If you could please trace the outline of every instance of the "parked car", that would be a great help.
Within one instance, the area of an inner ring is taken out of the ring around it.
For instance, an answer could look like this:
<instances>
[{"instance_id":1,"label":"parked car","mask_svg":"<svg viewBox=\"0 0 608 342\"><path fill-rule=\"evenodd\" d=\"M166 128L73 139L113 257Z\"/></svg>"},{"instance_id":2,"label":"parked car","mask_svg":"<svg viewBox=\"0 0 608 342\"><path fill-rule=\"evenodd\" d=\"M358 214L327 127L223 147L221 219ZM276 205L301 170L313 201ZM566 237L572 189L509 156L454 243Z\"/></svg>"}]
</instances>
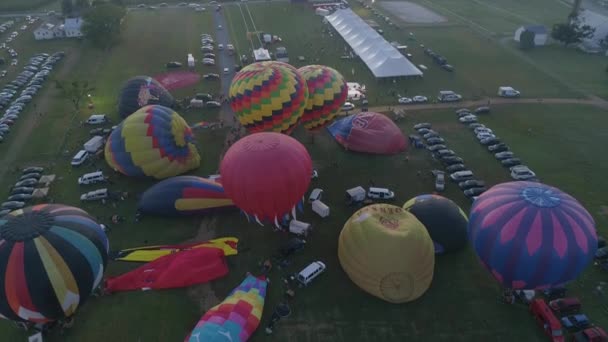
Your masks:
<instances>
[{"instance_id":1,"label":"parked car","mask_svg":"<svg viewBox=\"0 0 608 342\"><path fill-rule=\"evenodd\" d=\"M474 115L473 113L469 112L461 112L456 114L459 119L463 117L468 116Z\"/></svg>"},{"instance_id":2,"label":"parked car","mask_svg":"<svg viewBox=\"0 0 608 342\"><path fill-rule=\"evenodd\" d=\"M421 128L417 130L418 133L423 135L424 134L425 134L432 131L431 129L425 128Z\"/></svg>"},{"instance_id":3,"label":"parked car","mask_svg":"<svg viewBox=\"0 0 608 342\"><path fill-rule=\"evenodd\" d=\"M19 182L20 181L28 179L34 179L39 180L41 177L42 176L41 173L28 173L23 175L19 178Z\"/></svg>"},{"instance_id":4,"label":"parked car","mask_svg":"<svg viewBox=\"0 0 608 342\"><path fill-rule=\"evenodd\" d=\"M431 124L429 123L419 123L415 125L414 124L414 129L417 130L422 128L426 128L430 129L431 128Z\"/></svg>"},{"instance_id":5,"label":"parked car","mask_svg":"<svg viewBox=\"0 0 608 342\"><path fill-rule=\"evenodd\" d=\"M427 148L429 151L434 152L440 150L448 148L443 144L436 144L434 145L427 146Z\"/></svg>"},{"instance_id":6,"label":"parked car","mask_svg":"<svg viewBox=\"0 0 608 342\"><path fill-rule=\"evenodd\" d=\"M409 104L413 103L413 102L412 98L406 97L399 97L398 99L398 103L401 104Z\"/></svg>"},{"instance_id":7,"label":"parked car","mask_svg":"<svg viewBox=\"0 0 608 342\"><path fill-rule=\"evenodd\" d=\"M439 102L456 102L462 100L462 96L452 91L440 91L438 96L437 98Z\"/></svg>"},{"instance_id":8,"label":"parked car","mask_svg":"<svg viewBox=\"0 0 608 342\"><path fill-rule=\"evenodd\" d=\"M496 138L496 135L493 134L488 132L482 132L478 134L477 133L476 138L480 141L489 138Z\"/></svg>"},{"instance_id":9,"label":"parked car","mask_svg":"<svg viewBox=\"0 0 608 342\"><path fill-rule=\"evenodd\" d=\"M18 182L14 184L14 188L21 187L30 187L35 185L38 184L38 180L34 179L25 179L27 180L18 181Z\"/></svg>"},{"instance_id":10,"label":"parked car","mask_svg":"<svg viewBox=\"0 0 608 342\"><path fill-rule=\"evenodd\" d=\"M485 114L490 113L490 107L488 106L482 106L475 109L474 113L477 114Z\"/></svg>"},{"instance_id":11,"label":"parked car","mask_svg":"<svg viewBox=\"0 0 608 342\"><path fill-rule=\"evenodd\" d=\"M494 137L485 138L481 140L480 139L480 144L485 145L485 146L498 144L500 143L500 139L499 138L494 136Z\"/></svg>"},{"instance_id":12,"label":"parked car","mask_svg":"<svg viewBox=\"0 0 608 342\"><path fill-rule=\"evenodd\" d=\"M473 129L474 133L477 134L484 133L488 133L493 134L493 131L491 129L484 126L480 126Z\"/></svg>"},{"instance_id":13,"label":"parked car","mask_svg":"<svg viewBox=\"0 0 608 342\"><path fill-rule=\"evenodd\" d=\"M564 317L561 318L561 322L564 328L568 330L581 330L586 328L590 326L590 322L588 318L585 314L578 314L576 315L571 315Z\"/></svg>"},{"instance_id":14,"label":"parked car","mask_svg":"<svg viewBox=\"0 0 608 342\"><path fill-rule=\"evenodd\" d=\"M446 171L449 173L454 173L460 171L466 170L466 168L464 164L462 163L458 164L453 164L446 167Z\"/></svg>"},{"instance_id":15,"label":"parked car","mask_svg":"<svg viewBox=\"0 0 608 342\"><path fill-rule=\"evenodd\" d=\"M509 168L517 165L521 165L521 160L518 158L509 158L501 161L501 164L506 167L510 167Z\"/></svg>"},{"instance_id":16,"label":"parked car","mask_svg":"<svg viewBox=\"0 0 608 342\"><path fill-rule=\"evenodd\" d=\"M549 302L549 306L553 312L559 315L564 315L576 313L580 312L581 304L578 298L574 297L567 297L565 298L561 298L553 300Z\"/></svg>"},{"instance_id":17,"label":"parked car","mask_svg":"<svg viewBox=\"0 0 608 342\"><path fill-rule=\"evenodd\" d=\"M476 180L472 179L474 180L469 180L462 182L458 183L459 188L463 190L476 187L483 187L485 186L485 182L480 180Z\"/></svg>"},{"instance_id":18,"label":"parked car","mask_svg":"<svg viewBox=\"0 0 608 342\"><path fill-rule=\"evenodd\" d=\"M531 179L536 177L536 174L527 167L528 166L522 165L516 165L518 166L511 167L510 170L511 177L516 180L526 180Z\"/></svg>"},{"instance_id":19,"label":"parked car","mask_svg":"<svg viewBox=\"0 0 608 342\"><path fill-rule=\"evenodd\" d=\"M168 62L166 65L167 68L178 68L182 66L182 63L175 61L171 61L173 62Z\"/></svg>"},{"instance_id":20,"label":"parked car","mask_svg":"<svg viewBox=\"0 0 608 342\"><path fill-rule=\"evenodd\" d=\"M474 187L463 191L464 195L467 197L479 196L480 195L488 189L485 187Z\"/></svg>"},{"instance_id":21,"label":"parked car","mask_svg":"<svg viewBox=\"0 0 608 342\"><path fill-rule=\"evenodd\" d=\"M345 102L342 107L341 110L344 111L349 111L354 109L355 107L355 105L353 103L349 102Z\"/></svg>"},{"instance_id":22,"label":"parked car","mask_svg":"<svg viewBox=\"0 0 608 342\"><path fill-rule=\"evenodd\" d=\"M214 66L215 64L215 60L211 59L204 58L202 63L204 64L202 65L210 66Z\"/></svg>"},{"instance_id":23,"label":"parked car","mask_svg":"<svg viewBox=\"0 0 608 342\"><path fill-rule=\"evenodd\" d=\"M600 327L595 326L586 329L582 331L578 332L573 335L573 342L603 342L608 341L608 334Z\"/></svg>"},{"instance_id":24,"label":"parked car","mask_svg":"<svg viewBox=\"0 0 608 342\"><path fill-rule=\"evenodd\" d=\"M509 150L509 146L504 143L499 143L492 145L488 146L488 151L496 153L499 152L504 152Z\"/></svg>"},{"instance_id":25,"label":"parked car","mask_svg":"<svg viewBox=\"0 0 608 342\"><path fill-rule=\"evenodd\" d=\"M459 164L463 164L464 160L460 157L454 156L444 156L440 158L443 163L447 165Z\"/></svg>"},{"instance_id":26,"label":"parked car","mask_svg":"<svg viewBox=\"0 0 608 342\"><path fill-rule=\"evenodd\" d=\"M495 158L499 160L503 160L512 158L514 157L514 153L510 151L505 151L501 152L495 153ZM491 147L495 145L490 146Z\"/></svg>"},{"instance_id":27,"label":"parked car","mask_svg":"<svg viewBox=\"0 0 608 342\"><path fill-rule=\"evenodd\" d=\"M443 157L452 156L456 156L456 154L453 150L445 149L442 149L435 151L435 154L441 158Z\"/></svg>"},{"instance_id":28,"label":"parked car","mask_svg":"<svg viewBox=\"0 0 608 342\"><path fill-rule=\"evenodd\" d=\"M454 67L452 65L448 64L442 64L441 67L443 69L450 72L454 71Z\"/></svg>"},{"instance_id":29,"label":"parked car","mask_svg":"<svg viewBox=\"0 0 608 342\"><path fill-rule=\"evenodd\" d=\"M445 140L443 138L439 137L434 137L427 139L427 145L432 145L441 144L445 142Z\"/></svg>"},{"instance_id":30,"label":"parked car","mask_svg":"<svg viewBox=\"0 0 608 342\"><path fill-rule=\"evenodd\" d=\"M215 80L220 79L220 75L218 74L213 73L209 73L204 75L203 74L203 78L207 80Z\"/></svg>"},{"instance_id":31,"label":"parked car","mask_svg":"<svg viewBox=\"0 0 608 342\"><path fill-rule=\"evenodd\" d=\"M104 188L105 189L100 189L89 192L81 195L80 200L83 201L93 201L108 198L108 189Z\"/></svg>"},{"instance_id":32,"label":"parked car","mask_svg":"<svg viewBox=\"0 0 608 342\"><path fill-rule=\"evenodd\" d=\"M205 58L208 58L215 59L216 55L212 53L206 53L202 56Z\"/></svg>"},{"instance_id":33,"label":"parked car","mask_svg":"<svg viewBox=\"0 0 608 342\"><path fill-rule=\"evenodd\" d=\"M565 287L561 286L556 286L558 287L549 288L542 291L543 296L549 301L555 299L562 298L566 296L567 289Z\"/></svg>"},{"instance_id":34,"label":"parked car","mask_svg":"<svg viewBox=\"0 0 608 342\"><path fill-rule=\"evenodd\" d=\"M472 179L474 178L474 175L472 171L468 170L461 170L450 174L450 178L454 181L456 182L460 182Z\"/></svg>"},{"instance_id":35,"label":"parked car","mask_svg":"<svg viewBox=\"0 0 608 342\"><path fill-rule=\"evenodd\" d=\"M71 162L71 165L75 167L75 166L79 166L83 164L88 158L89 157L89 153L88 152L84 150L80 150L73 158Z\"/></svg>"},{"instance_id":36,"label":"parked car","mask_svg":"<svg viewBox=\"0 0 608 342\"><path fill-rule=\"evenodd\" d=\"M423 136L424 139L429 139L435 137L440 137L440 134L438 132L432 131L426 132Z\"/></svg>"},{"instance_id":37,"label":"parked car","mask_svg":"<svg viewBox=\"0 0 608 342\"><path fill-rule=\"evenodd\" d=\"M439 192L441 192L445 190L445 173L443 172L437 172L435 176L435 190Z\"/></svg>"},{"instance_id":38,"label":"parked car","mask_svg":"<svg viewBox=\"0 0 608 342\"><path fill-rule=\"evenodd\" d=\"M7 209L14 210L23 208L25 205L25 203L21 201L9 201L2 203L0 206L1 209Z\"/></svg>"},{"instance_id":39,"label":"parked car","mask_svg":"<svg viewBox=\"0 0 608 342\"><path fill-rule=\"evenodd\" d=\"M221 103L216 101L209 101L205 103L205 106L208 108L217 108L221 107Z\"/></svg>"},{"instance_id":40,"label":"parked car","mask_svg":"<svg viewBox=\"0 0 608 342\"><path fill-rule=\"evenodd\" d=\"M20 186L22 187L15 187L11 189L10 195L21 194L32 194L34 190L34 188L32 187Z\"/></svg>"},{"instance_id":41,"label":"parked car","mask_svg":"<svg viewBox=\"0 0 608 342\"><path fill-rule=\"evenodd\" d=\"M8 201L20 201L24 202L28 201L32 199L32 195L30 194L16 194L8 197Z\"/></svg>"},{"instance_id":42,"label":"parked car","mask_svg":"<svg viewBox=\"0 0 608 342\"><path fill-rule=\"evenodd\" d=\"M213 96L211 94L205 93L197 93L195 96L196 99L198 99L206 101L211 101L213 100Z\"/></svg>"},{"instance_id":43,"label":"parked car","mask_svg":"<svg viewBox=\"0 0 608 342\"><path fill-rule=\"evenodd\" d=\"M460 120L458 121L465 124L477 122L477 117L474 115L467 115L462 117L461 117L457 120Z\"/></svg>"}]
</instances>

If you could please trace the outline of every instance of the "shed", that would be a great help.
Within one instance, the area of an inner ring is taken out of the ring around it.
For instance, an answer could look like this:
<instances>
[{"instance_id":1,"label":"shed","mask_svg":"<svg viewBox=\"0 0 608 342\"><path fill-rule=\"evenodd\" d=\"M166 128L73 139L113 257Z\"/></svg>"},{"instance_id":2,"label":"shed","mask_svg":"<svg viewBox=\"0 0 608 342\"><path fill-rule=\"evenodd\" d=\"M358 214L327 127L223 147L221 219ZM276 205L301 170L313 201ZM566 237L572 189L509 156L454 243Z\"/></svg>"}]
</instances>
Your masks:
<instances>
[{"instance_id":1,"label":"shed","mask_svg":"<svg viewBox=\"0 0 608 342\"><path fill-rule=\"evenodd\" d=\"M525 25L527 26L522 26L518 28L515 32L514 36L514 40L519 43L521 34L525 31L533 32L535 36L534 35L534 40L535 46L542 46L546 45L548 39L549 33L546 27L542 25Z\"/></svg>"},{"instance_id":2,"label":"shed","mask_svg":"<svg viewBox=\"0 0 608 342\"><path fill-rule=\"evenodd\" d=\"M265 61L269 61L272 59L268 50L263 48L259 48L259 49L253 51L254 55L254 58L256 62Z\"/></svg>"}]
</instances>

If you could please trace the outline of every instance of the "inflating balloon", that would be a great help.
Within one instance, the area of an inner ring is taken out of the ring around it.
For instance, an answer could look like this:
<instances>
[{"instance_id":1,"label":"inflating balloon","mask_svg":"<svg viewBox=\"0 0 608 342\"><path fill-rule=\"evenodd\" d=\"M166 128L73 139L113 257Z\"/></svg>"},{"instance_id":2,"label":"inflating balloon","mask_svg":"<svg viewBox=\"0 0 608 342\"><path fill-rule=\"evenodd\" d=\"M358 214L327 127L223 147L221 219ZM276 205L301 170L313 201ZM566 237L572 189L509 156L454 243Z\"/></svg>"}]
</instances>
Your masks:
<instances>
[{"instance_id":1,"label":"inflating balloon","mask_svg":"<svg viewBox=\"0 0 608 342\"><path fill-rule=\"evenodd\" d=\"M468 239L467 232L468 217L457 204L447 198L437 195L421 195L410 199L402 207L411 213L425 226L431 237L435 245L435 251L438 255L457 251L465 247Z\"/></svg>"},{"instance_id":2,"label":"inflating balloon","mask_svg":"<svg viewBox=\"0 0 608 342\"><path fill-rule=\"evenodd\" d=\"M310 184L312 172L312 161L305 147L295 139L283 134L266 132L249 135L239 140L228 149L220 165L221 181L227 196L233 200L234 204L249 216L253 217L258 221L276 222L286 214L295 213L295 207L302 199Z\"/></svg>"},{"instance_id":3,"label":"inflating balloon","mask_svg":"<svg viewBox=\"0 0 608 342\"><path fill-rule=\"evenodd\" d=\"M301 122L307 130L312 131L320 129L332 122L346 100L348 93L348 87L345 80L339 72L332 68L320 65L310 65L297 69L305 80L308 88L308 98Z\"/></svg>"},{"instance_id":4,"label":"inflating balloon","mask_svg":"<svg viewBox=\"0 0 608 342\"><path fill-rule=\"evenodd\" d=\"M123 119L145 106L150 105L162 105L168 107L172 107L175 101L171 94L157 81L151 77L147 76L138 76L130 79L123 85L118 98L118 110L119 114Z\"/></svg>"},{"instance_id":5,"label":"inflating balloon","mask_svg":"<svg viewBox=\"0 0 608 342\"><path fill-rule=\"evenodd\" d=\"M230 208L234 208L234 204L225 194L222 185L211 180L204 178L193 176L177 176L162 181L154 185L144 192L139 202L138 207L144 214L163 216L174 216L201 215L222 209Z\"/></svg>"},{"instance_id":6,"label":"inflating balloon","mask_svg":"<svg viewBox=\"0 0 608 342\"><path fill-rule=\"evenodd\" d=\"M156 105L142 108L125 119L110 135L105 147L105 158L109 166L127 176L139 177L146 176L160 179L175 176L197 168L200 164L200 156L194 143L194 139L191 129L181 116L169 108Z\"/></svg>"},{"instance_id":7,"label":"inflating balloon","mask_svg":"<svg viewBox=\"0 0 608 342\"><path fill-rule=\"evenodd\" d=\"M375 204L363 208L356 212L345 224L339 236L338 255L341 266L353 282L365 291L388 302L395 303L409 302L418 298L429 288L433 277L435 257L433 243L425 227L411 214L402 208L386 204Z\"/></svg>"},{"instance_id":8,"label":"inflating balloon","mask_svg":"<svg viewBox=\"0 0 608 342\"><path fill-rule=\"evenodd\" d=\"M109 243L104 231L100 225L83 210L71 206L42 204L14 211L0 219L0 317L16 321L27 321L35 323L44 323L72 316L86 301L102 280L108 257Z\"/></svg>"},{"instance_id":9,"label":"inflating balloon","mask_svg":"<svg viewBox=\"0 0 608 342\"><path fill-rule=\"evenodd\" d=\"M308 96L308 90L305 81L295 68L287 64L279 62L259 62L248 65L236 74L232 80L229 93L231 107L242 125L251 133L266 131L280 132L288 134L295 128L304 110Z\"/></svg>"},{"instance_id":10,"label":"inflating balloon","mask_svg":"<svg viewBox=\"0 0 608 342\"><path fill-rule=\"evenodd\" d=\"M383 114L371 112L365 112L351 115L336 121L330 125L327 129L337 142L343 146L346 150L376 154L394 154L402 152L407 148L408 144L401 130L396 126L394 122Z\"/></svg>"},{"instance_id":11,"label":"inflating balloon","mask_svg":"<svg viewBox=\"0 0 608 342\"><path fill-rule=\"evenodd\" d=\"M469 220L469 238L481 262L504 287L514 289L540 289L561 285L575 279L593 259L597 246L597 238L593 218L576 199L556 188L540 183L519 181L499 184L486 191L475 200L471 209Z\"/></svg>"}]
</instances>

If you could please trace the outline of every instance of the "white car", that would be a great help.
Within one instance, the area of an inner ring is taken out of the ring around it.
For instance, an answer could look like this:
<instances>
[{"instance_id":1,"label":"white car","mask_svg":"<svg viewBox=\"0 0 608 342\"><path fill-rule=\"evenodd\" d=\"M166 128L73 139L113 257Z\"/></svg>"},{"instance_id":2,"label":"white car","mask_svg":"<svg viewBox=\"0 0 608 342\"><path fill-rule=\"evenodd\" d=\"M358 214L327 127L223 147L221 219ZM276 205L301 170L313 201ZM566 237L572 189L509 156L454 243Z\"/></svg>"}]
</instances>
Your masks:
<instances>
[{"instance_id":1,"label":"white car","mask_svg":"<svg viewBox=\"0 0 608 342\"><path fill-rule=\"evenodd\" d=\"M100 189L86 193L81 195L80 200L83 201L93 201L108 198L108 189L104 188L105 189Z\"/></svg>"},{"instance_id":2,"label":"white car","mask_svg":"<svg viewBox=\"0 0 608 342\"><path fill-rule=\"evenodd\" d=\"M428 98L425 96L418 95L413 97L412 100L415 103L424 103L428 102Z\"/></svg>"},{"instance_id":3,"label":"white car","mask_svg":"<svg viewBox=\"0 0 608 342\"><path fill-rule=\"evenodd\" d=\"M495 134L483 132L478 134L476 136L478 140L482 140L488 138L496 138Z\"/></svg>"},{"instance_id":4,"label":"white car","mask_svg":"<svg viewBox=\"0 0 608 342\"><path fill-rule=\"evenodd\" d=\"M354 109L355 107L355 105L349 102L345 102L341 109L343 110L341 111L349 111Z\"/></svg>"},{"instance_id":5,"label":"white car","mask_svg":"<svg viewBox=\"0 0 608 342\"><path fill-rule=\"evenodd\" d=\"M511 177L516 180L528 180L534 178L536 178L536 174L526 166L524 165L518 165L510 168L511 173Z\"/></svg>"},{"instance_id":6,"label":"white car","mask_svg":"<svg viewBox=\"0 0 608 342\"><path fill-rule=\"evenodd\" d=\"M459 118L459 122L464 123L468 123L477 122L477 117L474 115L469 115Z\"/></svg>"},{"instance_id":7,"label":"white car","mask_svg":"<svg viewBox=\"0 0 608 342\"><path fill-rule=\"evenodd\" d=\"M407 97L399 97L398 99L398 103L401 104L409 104L413 103L413 100L411 98Z\"/></svg>"},{"instance_id":8,"label":"white car","mask_svg":"<svg viewBox=\"0 0 608 342\"><path fill-rule=\"evenodd\" d=\"M219 49L217 50L223 50L224 46L223 44L218 44L217 48Z\"/></svg>"},{"instance_id":9,"label":"white car","mask_svg":"<svg viewBox=\"0 0 608 342\"><path fill-rule=\"evenodd\" d=\"M217 29L218 27L218 30L222 30L222 25L218 25Z\"/></svg>"}]
</instances>

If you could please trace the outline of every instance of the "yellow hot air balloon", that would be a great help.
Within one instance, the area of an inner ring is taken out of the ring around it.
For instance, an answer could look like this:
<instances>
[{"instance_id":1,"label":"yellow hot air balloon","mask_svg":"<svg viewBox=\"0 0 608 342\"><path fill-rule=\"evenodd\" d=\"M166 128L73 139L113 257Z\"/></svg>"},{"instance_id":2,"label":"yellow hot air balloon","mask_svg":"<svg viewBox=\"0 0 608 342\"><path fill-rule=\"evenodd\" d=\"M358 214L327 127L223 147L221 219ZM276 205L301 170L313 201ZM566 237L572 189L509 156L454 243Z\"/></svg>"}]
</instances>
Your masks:
<instances>
[{"instance_id":1,"label":"yellow hot air balloon","mask_svg":"<svg viewBox=\"0 0 608 342\"><path fill-rule=\"evenodd\" d=\"M433 242L424 226L411 214L402 208L387 204L375 204L363 208L356 212L345 224L339 237L338 252L339 261L342 267L354 283L367 292L386 301L393 303L402 303L414 300L421 296L430 286L433 276L435 258Z\"/></svg>"}]
</instances>

